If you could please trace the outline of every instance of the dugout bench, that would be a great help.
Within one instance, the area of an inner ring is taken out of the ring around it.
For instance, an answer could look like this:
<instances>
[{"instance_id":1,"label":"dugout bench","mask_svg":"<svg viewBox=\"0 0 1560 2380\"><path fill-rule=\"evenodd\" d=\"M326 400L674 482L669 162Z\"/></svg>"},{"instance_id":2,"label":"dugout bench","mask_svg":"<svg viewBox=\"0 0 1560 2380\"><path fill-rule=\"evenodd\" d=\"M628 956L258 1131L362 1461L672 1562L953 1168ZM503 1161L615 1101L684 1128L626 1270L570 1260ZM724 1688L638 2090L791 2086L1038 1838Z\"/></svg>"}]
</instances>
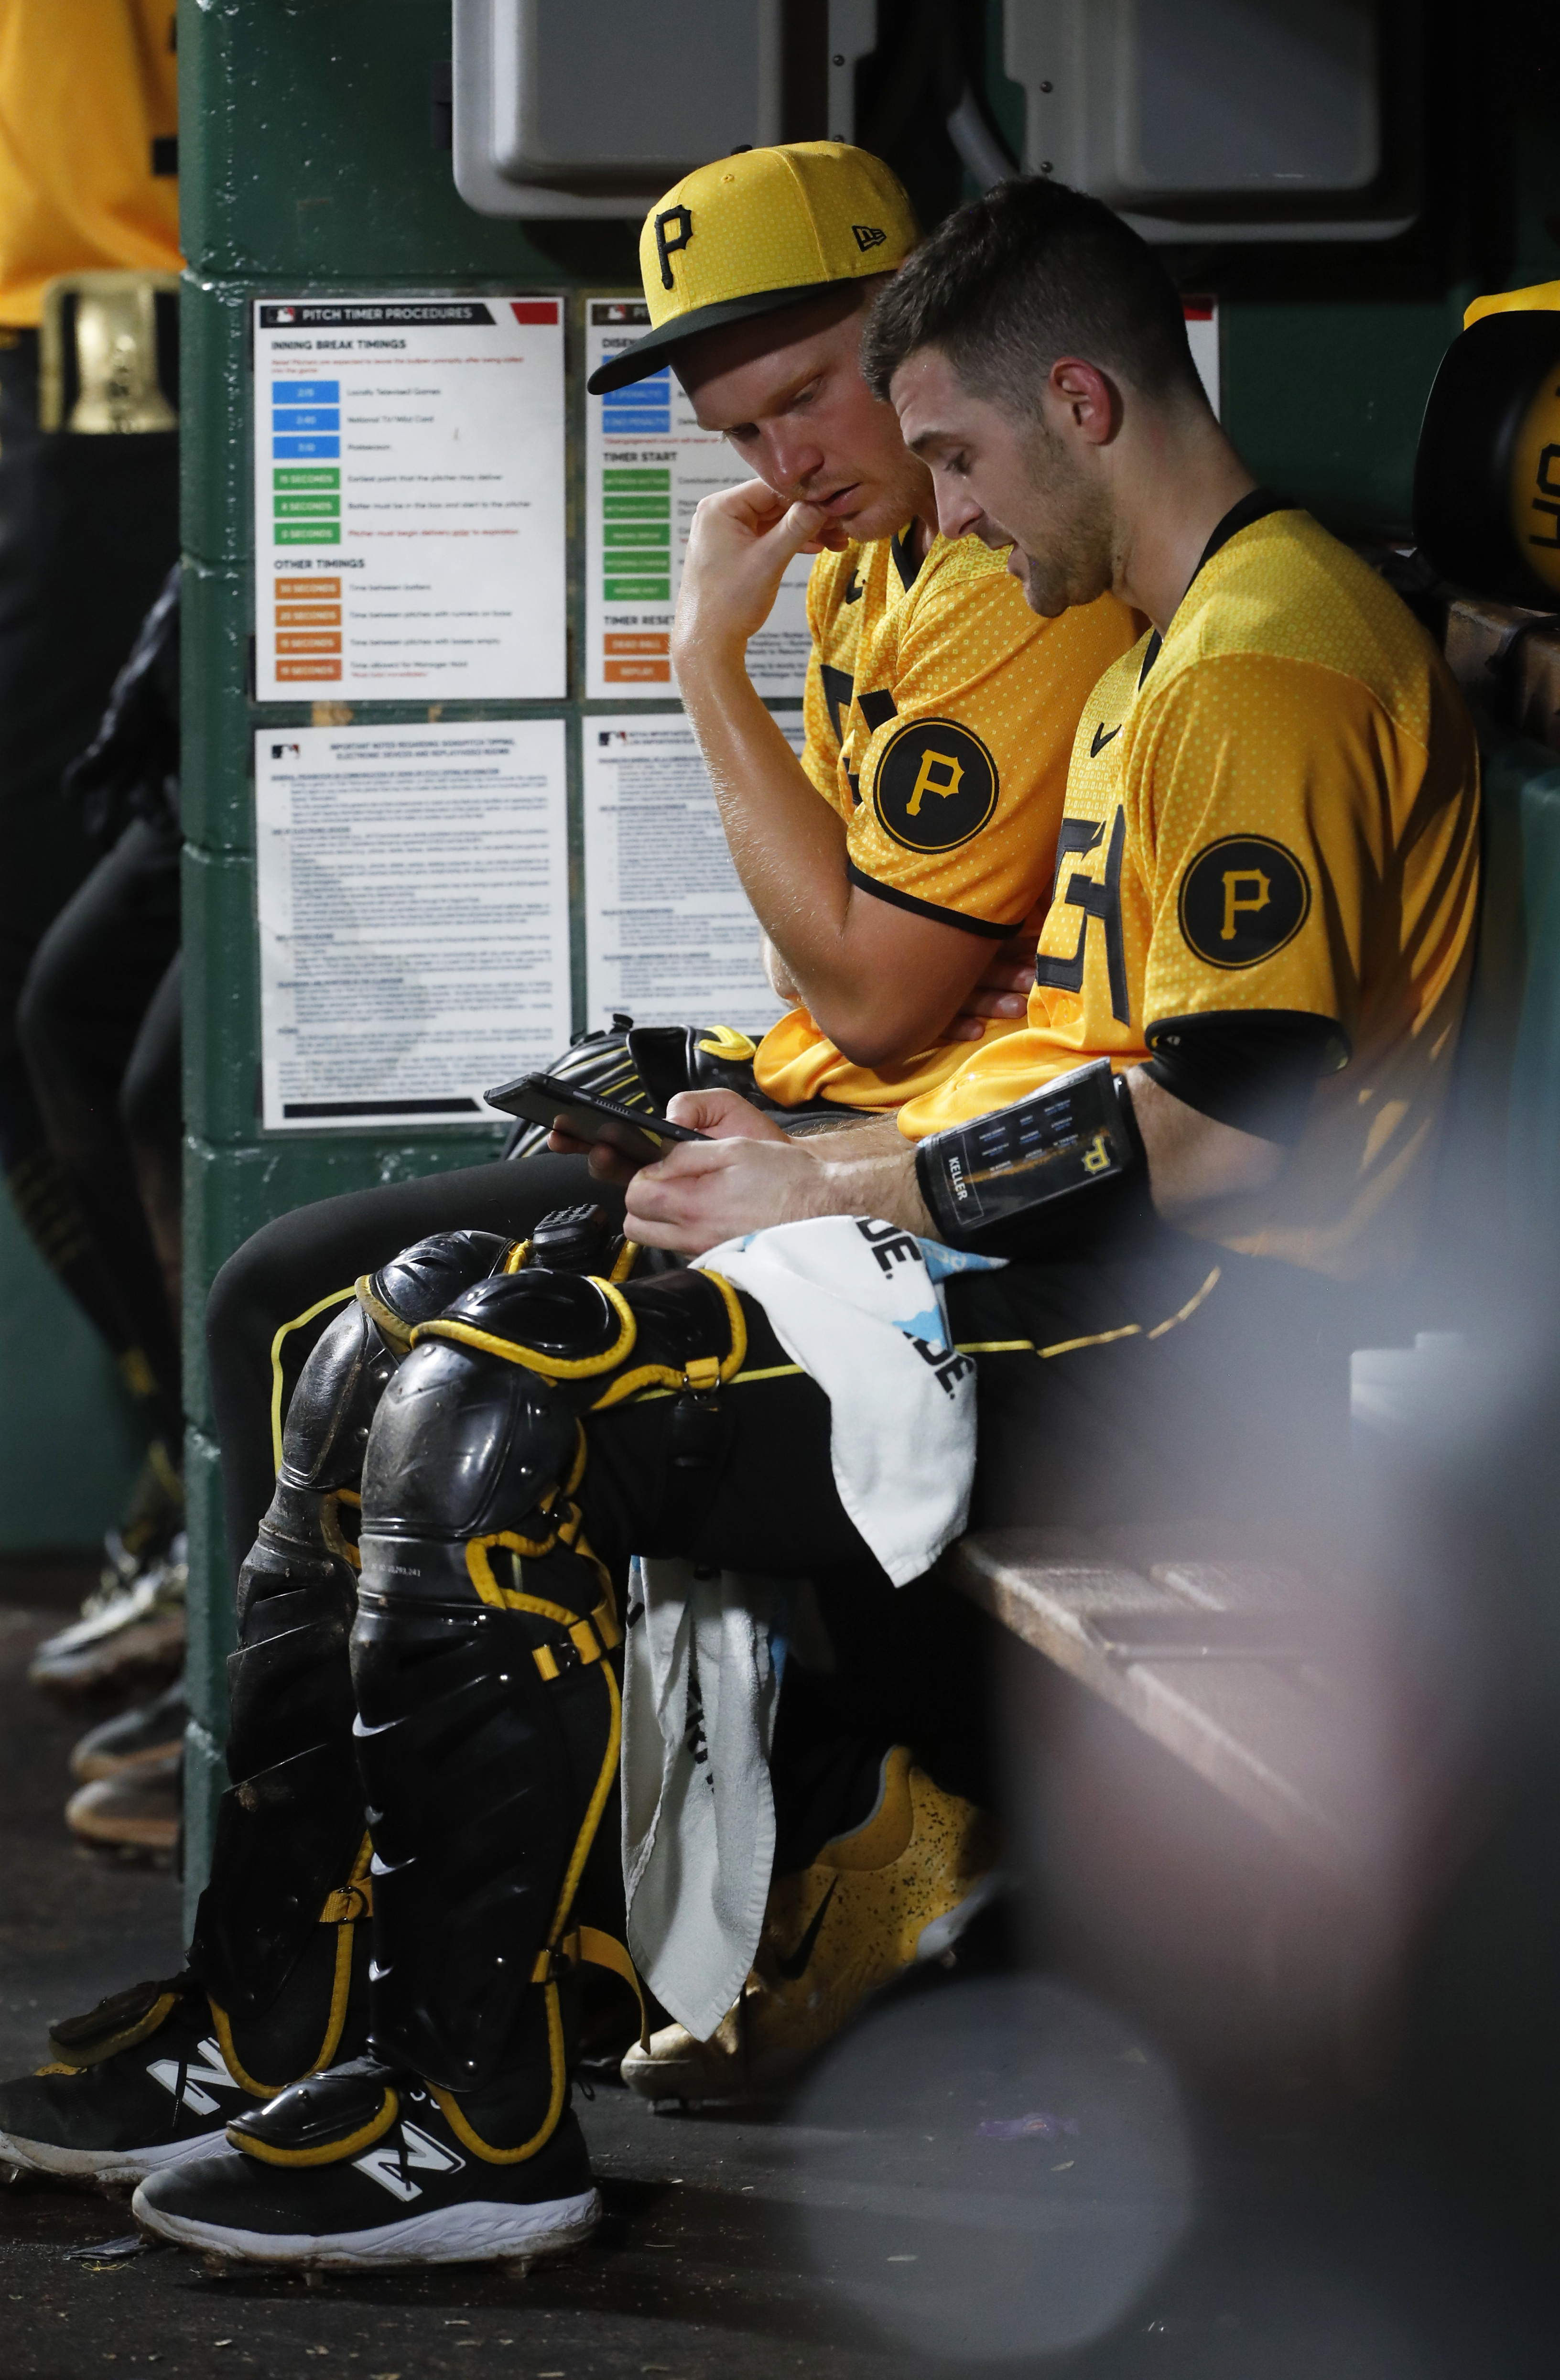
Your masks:
<instances>
[{"instance_id":1,"label":"dugout bench","mask_svg":"<svg viewBox=\"0 0 1560 2380\"><path fill-rule=\"evenodd\" d=\"M1034 1752L1028 1798L1054 1804L1051 1837L1111 1801L1103 1830L1136 1906L1110 1919L1112 1979L1157 1987L1152 1967L1165 1959L1206 1983L1209 1963L1239 1970L1247 2001L1253 1975L1292 1969L1287 2017L1358 2025L1360 1997L1383 2004L1428 1888L1456 1863L1467 1823L1423 1743L1426 1713L1415 1707L1404 1638L1353 1602L1347 1575L1320 1576L1227 1526L1172 1524L1094 1532L1024 1529L969 1535L944 1557L943 1577L1030 1649L1019 1730L1031 1741L1049 1728L1084 1750L1077 1775L1058 1780L1055 1755ZM1483 757L1483 860L1479 948L1445 1132L1428 1257L1407 1291L1408 1337L1447 1330L1446 1281L1476 1285L1492 1250L1554 1252L1560 1205L1560 621L1424 585L1416 597L1476 711ZM1088 1850L1064 1858L1063 1899L1099 1900ZM1203 2029L1225 2029L1244 1994L1211 1990ZM1371 1402L1371 1365L1356 1363L1355 1414ZM1245 1936L1243 1947L1209 1946L1221 1930ZM1140 1917L1146 1937L1139 1953L1125 1949ZM1168 1919L1165 1906L1184 1890L1187 1912ZM1158 1890L1160 1925L1141 1902ZM1518 1068L1525 1098L1509 1098Z\"/></svg>"}]
</instances>

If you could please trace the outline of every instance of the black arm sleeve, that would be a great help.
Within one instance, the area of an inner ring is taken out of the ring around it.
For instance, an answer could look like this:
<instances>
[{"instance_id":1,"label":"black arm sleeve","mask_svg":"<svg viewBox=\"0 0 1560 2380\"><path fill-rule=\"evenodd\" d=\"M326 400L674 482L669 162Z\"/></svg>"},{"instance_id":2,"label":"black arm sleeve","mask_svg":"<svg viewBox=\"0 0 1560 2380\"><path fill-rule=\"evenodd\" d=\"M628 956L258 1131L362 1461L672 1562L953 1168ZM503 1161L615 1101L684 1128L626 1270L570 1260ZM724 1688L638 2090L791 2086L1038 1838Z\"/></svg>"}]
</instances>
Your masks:
<instances>
[{"instance_id":1,"label":"black arm sleeve","mask_svg":"<svg viewBox=\"0 0 1560 2380\"><path fill-rule=\"evenodd\" d=\"M1189 1107L1232 1127L1288 1147L1298 1141L1315 1082L1347 1063L1350 1050L1345 1035L1333 1020L1308 1013L1274 1010L1204 1014L1157 1021L1145 1035L1152 1053L1143 1070L1160 1087Z\"/></svg>"}]
</instances>

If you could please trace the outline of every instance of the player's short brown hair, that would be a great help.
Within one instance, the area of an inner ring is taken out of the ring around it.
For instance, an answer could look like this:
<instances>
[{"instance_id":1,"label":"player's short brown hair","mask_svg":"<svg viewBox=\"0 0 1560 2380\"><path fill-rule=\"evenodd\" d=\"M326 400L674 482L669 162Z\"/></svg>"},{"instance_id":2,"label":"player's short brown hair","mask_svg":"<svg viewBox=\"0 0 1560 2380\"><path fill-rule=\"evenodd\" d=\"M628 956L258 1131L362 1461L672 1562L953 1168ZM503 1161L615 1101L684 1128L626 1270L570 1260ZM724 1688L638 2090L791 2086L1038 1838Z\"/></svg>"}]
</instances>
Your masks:
<instances>
[{"instance_id":1,"label":"player's short brown hair","mask_svg":"<svg viewBox=\"0 0 1560 2380\"><path fill-rule=\"evenodd\" d=\"M972 391L1023 412L1036 411L1041 389L1056 359L1071 354L1153 395L1202 395L1188 342L1181 299L1165 269L1146 243L1099 200L1052 181L1026 178L1005 182L957 210L906 261L877 298L864 335L860 366L874 395L885 399L893 375L912 352L935 346Z\"/></svg>"}]
</instances>

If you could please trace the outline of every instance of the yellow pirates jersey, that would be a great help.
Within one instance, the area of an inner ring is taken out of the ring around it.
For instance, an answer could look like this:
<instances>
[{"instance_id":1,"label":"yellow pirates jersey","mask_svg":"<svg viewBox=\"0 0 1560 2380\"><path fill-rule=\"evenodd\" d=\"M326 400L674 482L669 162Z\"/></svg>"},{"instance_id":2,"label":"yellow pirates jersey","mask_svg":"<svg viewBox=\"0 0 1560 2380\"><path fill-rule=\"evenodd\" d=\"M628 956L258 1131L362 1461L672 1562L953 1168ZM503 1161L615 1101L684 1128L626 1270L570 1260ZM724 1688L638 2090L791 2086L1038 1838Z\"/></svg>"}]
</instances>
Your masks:
<instances>
[{"instance_id":1,"label":"yellow pirates jersey","mask_svg":"<svg viewBox=\"0 0 1560 2380\"><path fill-rule=\"evenodd\" d=\"M935 538L919 568L904 537L819 553L807 589L812 648L805 690L805 769L846 824L848 874L854 885L878 898L999 942L1030 918L1051 881L1073 734L1083 702L1101 671L1130 646L1137 620L1111 596L1047 622L1031 613L1005 560L975 540ZM799 1006L770 1030L756 1061L759 1086L787 1106L823 1096L850 1106L892 1108L955 1070L972 1045L946 1043L873 1071L851 1064ZM987 1039L1014 1028L993 1023Z\"/></svg>"},{"instance_id":2,"label":"yellow pirates jersey","mask_svg":"<svg viewBox=\"0 0 1560 2380\"><path fill-rule=\"evenodd\" d=\"M1477 750L1466 706L1432 643L1377 575L1300 511L1276 508L1238 529L1204 562L1163 639L1146 638L1106 674L1082 714L1074 748L1053 901L1042 932L1027 1028L973 1052L958 1074L899 1115L913 1138L1006 1104L1091 1055L1109 1054L1120 1071L1176 1045L1177 1028L1233 1012L1260 1031L1265 1018L1325 1020L1335 1070L1315 1084L1284 1177L1269 1191L1227 1200L1204 1237L1346 1278L1399 1262L1410 1248L1467 989L1478 890Z\"/></svg>"},{"instance_id":3,"label":"yellow pirates jersey","mask_svg":"<svg viewBox=\"0 0 1560 2380\"><path fill-rule=\"evenodd\" d=\"M177 59L174 47L175 0L9 0L0 11L0 325L31 326L40 322L43 287L55 275L96 269L180 270L177 165Z\"/></svg>"}]
</instances>

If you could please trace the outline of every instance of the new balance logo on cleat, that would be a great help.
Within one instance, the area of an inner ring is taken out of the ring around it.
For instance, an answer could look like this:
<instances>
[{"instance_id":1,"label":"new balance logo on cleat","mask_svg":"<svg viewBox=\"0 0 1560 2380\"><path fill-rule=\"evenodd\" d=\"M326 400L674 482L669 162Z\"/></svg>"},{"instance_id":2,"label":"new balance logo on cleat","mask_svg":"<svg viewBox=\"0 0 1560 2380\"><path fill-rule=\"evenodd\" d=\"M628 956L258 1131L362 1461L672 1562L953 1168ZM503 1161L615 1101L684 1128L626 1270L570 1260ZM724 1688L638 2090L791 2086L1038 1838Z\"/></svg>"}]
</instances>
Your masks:
<instances>
[{"instance_id":1,"label":"new balance logo on cleat","mask_svg":"<svg viewBox=\"0 0 1560 2380\"><path fill-rule=\"evenodd\" d=\"M225 2067L217 2042L209 2036L199 2043L195 2059L177 2059L167 2058L152 2060L146 2068L146 2074L172 2095L177 2107L205 2118L218 2113L219 2103L203 2085L234 2095L241 2092Z\"/></svg>"},{"instance_id":2,"label":"new balance logo on cleat","mask_svg":"<svg viewBox=\"0 0 1560 2380\"><path fill-rule=\"evenodd\" d=\"M463 2169L466 2160L453 2151L443 2146L405 2119L399 2126L402 2146L384 2144L352 2161L356 2168L405 2204L422 2195L422 2186L408 2180L409 2170L444 2174Z\"/></svg>"}]
</instances>

